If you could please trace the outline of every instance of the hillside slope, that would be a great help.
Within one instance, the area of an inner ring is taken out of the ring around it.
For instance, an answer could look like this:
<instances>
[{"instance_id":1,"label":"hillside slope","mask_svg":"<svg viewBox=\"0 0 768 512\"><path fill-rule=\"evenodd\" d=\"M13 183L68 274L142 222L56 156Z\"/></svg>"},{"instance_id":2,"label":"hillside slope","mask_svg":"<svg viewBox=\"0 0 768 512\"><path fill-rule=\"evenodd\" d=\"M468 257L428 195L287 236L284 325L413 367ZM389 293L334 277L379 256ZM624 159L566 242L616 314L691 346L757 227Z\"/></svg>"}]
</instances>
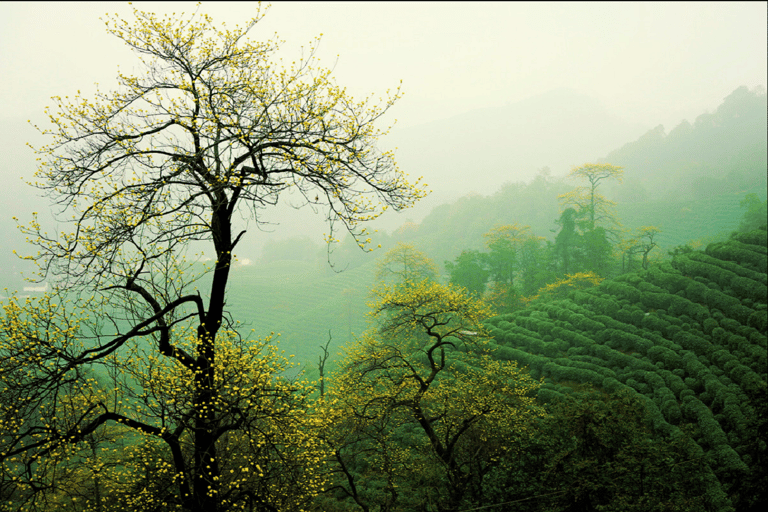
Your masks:
<instances>
[{"instance_id":1,"label":"hillside slope","mask_svg":"<svg viewBox=\"0 0 768 512\"><path fill-rule=\"evenodd\" d=\"M670 436L684 428L700 447L716 479L711 484L710 506L714 510L741 510L765 499L766 484L764 470L766 443L759 437L765 434L766 394L768 279L768 244L765 230L735 235L728 241L709 245L706 250L687 253L646 271L623 275L591 289L562 291L565 296L539 300L523 311L494 317L487 323L496 343L496 357L526 364L535 377L543 376L546 382L539 395L544 401L570 392L580 384L590 384L608 392L631 390L644 398L658 436Z\"/></svg>"}]
</instances>

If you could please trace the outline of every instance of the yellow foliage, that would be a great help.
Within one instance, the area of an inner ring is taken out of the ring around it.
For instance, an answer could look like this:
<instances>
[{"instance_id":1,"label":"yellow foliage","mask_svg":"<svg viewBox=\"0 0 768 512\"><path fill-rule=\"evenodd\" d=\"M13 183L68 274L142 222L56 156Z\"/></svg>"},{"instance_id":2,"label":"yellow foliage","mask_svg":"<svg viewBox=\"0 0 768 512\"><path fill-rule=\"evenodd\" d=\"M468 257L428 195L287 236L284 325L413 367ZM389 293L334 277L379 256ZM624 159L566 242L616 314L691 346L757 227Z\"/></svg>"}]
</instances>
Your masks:
<instances>
[{"instance_id":1,"label":"yellow foliage","mask_svg":"<svg viewBox=\"0 0 768 512\"><path fill-rule=\"evenodd\" d=\"M380 321L379 332L385 336L395 338L406 338L418 332L440 340L450 337L463 341L482 339L486 334L481 322L494 314L486 303L467 294L465 288L451 284L443 285L427 279L416 282L406 281L401 285L382 285L373 291L376 301L371 304L372 315Z\"/></svg>"},{"instance_id":2,"label":"yellow foliage","mask_svg":"<svg viewBox=\"0 0 768 512\"><path fill-rule=\"evenodd\" d=\"M535 392L541 384L513 362L497 361L489 353L489 339L481 323L492 314L488 306L457 287L441 285L427 280L393 287L382 287L376 292L377 300L371 307L376 326L346 349L341 365L325 398L323 410L331 426L326 432L325 438L336 451L336 459L342 473L350 457L367 466L369 477L387 482L377 502L393 503L398 498L395 490L411 484L414 478L423 483L420 492L433 494L443 501L457 489L446 491L444 487L488 466L499 456L515 449L519 440L531 435L532 420L544 413L535 404ZM407 451L398 440L404 431L409 433Z\"/></svg>"},{"instance_id":3,"label":"yellow foliage","mask_svg":"<svg viewBox=\"0 0 768 512\"><path fill-rule=\"evenodd\" d=\"M580 272L573 274L568 274L562 278L541 288L535 296L527 297L520 299L526 304L541 298L564 298L572 290L576 290L588 288L599 285L604 279L593 272Z\"/></svg>"},{"instance_id":4,"label":"yellow foliage","mask_svg":"<svg viewBox=\"0 0 768 512\"><path fill-rule=\"evenodd\" d=\"M626 265L629 266L633 255L638 254L642 254L642 268L647 269L649 265L649 254L657 245L655 238L662 230L655 226L641 226L634 231L629 237L622 240L620 247L624 253L624 256L630 258Z\"/></svg>"},{"instance_id":5,"label":"yellow foliage","mask_svg":"<svg viewBox=\"0 0 768 512\"><path fill-rule=\"evenodd\" d=\"M74 367L73 361L91 349L83 327L90 319L85 311L77 310L60 297L45 295L39 299L11 300L4 303L0 326L0 380L3 386L0 402L0 468L5 475L20 474L25 464L45 453L31 475L35 479L56 477L58 484L45 497L52 503L69 503L72 497L79 497L80 511L154 510L169 490L181 488L193 475L178 472L170 446L178 446L181 458L192 459L196 423L190 414L201 388L195 381L200 374L156 353L152 347L157 340L125 346L95 364L90 374ZM312 414L308 396L315 390L309 383L283 377L292 367L272 338L242 341L235 331L221 330L217 338L213 387L206 408L213 411L213 420L225 431L215 446L220 473L216 493L228 497L219 503L231 510L246 510L243 492L256 492L283 510L298 510L326 486L322 467L328 454L317 433L324 427L321 416ZM193 352L199 342L194 329L178 328L172 333L177 349ZM16 510L34 510L35 500L27 502L32 489L26 479L18 478L13 485L20 501ZM51 374L61 376L50 390L31 392ZM100 416L105 420L99 428L89 429ZM24 445L40 446L25 452Z\"/></svg>"},{"instance_id":6,"label":"yellow foliage","mask_svg":"<svg viewBox=\"0 0 768 512\"><path fill-rule=\"evenodd\" d=\"M388 251L377 263L376 280L382 283L402 283L407 281L414 282L426 279L435 281L439 274L439 269L430 258L410 244L399 242L396 246Z\"/></svg>"},{"instance_id":7,"label":"yellow foliage","mask_svg":"<svg viewBox=\"0 0 768 512\"><path fill-rule=\"evenodd\" d=\"M211 222L206 213L223 200L242 205L242 213L255 216L254 209L274 204L282 191L295 188L310 202L328 204L330 222L361 236L361 224L378 217L388 208L399 210L410 207L427 193L421 178L410 184L398 167L391 152L377 152L376 141L388 131L376 128L376 123L400 96L399 88L376 105L371 99L355 100L333 81L330 70L317 66L314 53L319 40L314 40L304 58L283 70L270 61L278 41L253 42L246 36L264 15L261 11L242 28L216 27L207 14L160 17L134 8L135 24L111 16L105 21L109 32L121 39L138 54L148 73L134 77L119 72L120 91L96 94L96 99L54 97L54 105L47 110L52 127L39 130L54 141L36 149L41 161L34 183L70 209L76 229L58 238L45 235L35 221L23 228L44 251L33 259L48 264L47 254L69 259L73 264L111 257L121 248L135 250L131 243L138 234L155 241L155 245L165 251L190 240L206 238ZM143 246L148 258L161 250ZM366 249L371 242L363 236L358 240Z\"/></svg>"},{"instance_id":8,"label":"yellow foliage","mask_svg":"<svg viewBox=\"0 0 768 512\"><path fill-rule=\"evenodd\" d=\"M498 243L505 243L511 246L524 242L532 238L537 239L543 239L543 237L538 237L531 234L529 225L521 226L517 223L510 225L497 226L482 236L486 239L486 245L491 248Z\"/></svg>"},{"instance_id":9,"label":"yellow foliage","mask_svg":"<svg viewBox=\"0 0 768 512\"><path fill-rule=\"evenodd\" d=\"M574 178L579 178L588 180L593 185L604 179L614 179L622 183L624 171L622 167L616 166L609 164L601 164L587 163L579 167L574 167L571 171L568 176Z\"/></svg>"},{"instance_id":10,"label":"yellow foliage","mask_svg":"<svg viewBox=\"0 0 768 512\"><path fill-rule=\"evenodd\" d=\"M567 177L583 179L590 183L586 186L580 186L558 197L561 204L561 211L573 207L577 212L587 216L589 229L593 229L598 223L621 226L615 210L616 203L608 199L597 192L597 188L602 180L613 179L619 182L623 181L623 168L609 164L598 164L588 163L578 167L574 167Z\"/></svg>"},{"instance_id":11,"label":"yellow foliage","mask_svg":"<svg viewBox=\"0 0 768 512\"><path fill-rule=\"evenodd\" d=\"M177 507L210 511L243 509L249 496L259 496L280 510L296 510L324 485L319 469L327 455L314 436L324 420L309 414L308 385L283 378L289 367L268 340L241 340L227 318L225 301L231 263L248 219L262 223L261 209L275 205L283 191L297 191L307 204L326 206L330 243L339 227L350 232L363 249L374 243L362 226L388 209L407 209L428 192L420 178L411 183L397 165L392 152L377 150L379 139L388 132L377 124L401 96L400 87L378 99L355 99L335 83L330 69L319 66L314 54L320 39L313 40L301 58L285 66L274 61L279 40L255 42L247 37L265 13L259 5L254 18L241 27L229 28L200 13L160 16L136 9L131 22L107 14L106 29L134 51L144 68L135 75L118 72L118 88L93 96L56 97L46 110L50 125L40 130L51 142L36 149L39 165L33 185L45 191L62 211L62 229L49 235L36 216L22 230L40 251L26 258L37 262L41 276L60 289L36 302L8 301L0 325L0 369L6 391L0 412L0 468L10 475L19 499L27 499L33 483L57 483L40 500L80 499L82 510L154 510L174 507L156 501L172 495ZM193 288L200 275L185 257L192 243L209 243L215 251L208 290ZM104 491L84 501L86 481ZM95 451L84 448L95 435Z\"/></svg>"}]
</instances>

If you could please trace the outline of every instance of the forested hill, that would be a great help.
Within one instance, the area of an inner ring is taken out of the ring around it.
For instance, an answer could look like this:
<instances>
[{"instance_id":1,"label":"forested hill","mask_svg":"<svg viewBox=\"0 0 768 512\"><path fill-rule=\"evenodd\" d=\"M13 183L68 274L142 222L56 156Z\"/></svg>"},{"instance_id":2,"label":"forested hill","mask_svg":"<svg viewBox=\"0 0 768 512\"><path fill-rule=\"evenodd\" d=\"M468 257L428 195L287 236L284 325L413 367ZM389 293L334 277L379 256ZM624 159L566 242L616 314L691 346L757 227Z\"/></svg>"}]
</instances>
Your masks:
<instances>
[{"instance_id":1,"label":"forested hill","mask_svg":"<svg viewBox=\"0 0 768 512\"><path fill-rule=\"evenodd\" d=\"M703 251L687 252L648 270L622 275L589 288L560 287L542 295L523 310L491 318L487 323L495 340L495 356L527 365L535 378L546 378L538 397L545 401L560 399L585 385L610 393L630 392L645 402L658 441L690 436L694 444L689 451L688 482L695 473L706 493L702 510L747 510L757 501L766 501L765 456L768 274L768 246L765 229L733 235L728 241L711 244ZM616 465L608 468L604 481L621 480L643 486L640 473L626 480L631 464L614 453ZM563 487L584 485L589 476L573 474L558 484ZM618 449L629 441L598 439L601 450ZM669 468L670 480L682 468ZM646 491L656 484L646 481ZM563 453L576 453L572 446Z\"/></svg>"},{"instance_id":2,"label":"forested hill","mask_svg":"<svg viewBox=\"0 0 768 512\"><path fill-rule=\"evenodd\" d=\"M766 197L767 156L766 95L764 91L742 86L727 96L714 112L701 114L692 124L685 120L668 133L660 126L612 151L598 161L624 167L623 181L607 182L599 192L617 203L617 212L624 227L630 230L646 224L661 228L658 240L662 253L695 240L708 239L735 230L744 211L740 203L747 194L755 194L762 202ZM562 211L558 196L572 189L574 185L542 168L535 178L526 183L500 182L495 193L487 195L474 193L435 207L420 223L405 223L388 237L378 233L379 242L386 249L401 241L413 244L438 262L455 259L464 249L482 249L485 243L483 234L497 225L517 223L530 226L533 233L551 240L559 228L555 221ZM368 259L351 239L336 255L341 267L363 265ZM483 174L490 171L480 165L476 174ZM573 161L572 165L578 166L584 162Z\"/></svg>"},{"instance_id":3,"label":"forested hill","mask_svg":"<svg viewBox=\"0 0 768 512\"><path fill-rule=\"evenodd\" d=\"M745 86L741 86L726 97L714 112L701 114L692 125L686 119L667 133L661 124L641 137L609 153L601 161L626 168L626 181L618 195L621 201L640 201L664 198L687 199L752 189L766 189L766 161L768 153L767 136L768 131L766 113L768 107L765 90L760 88L750 90Z\"/></svg>"}]
</instances>

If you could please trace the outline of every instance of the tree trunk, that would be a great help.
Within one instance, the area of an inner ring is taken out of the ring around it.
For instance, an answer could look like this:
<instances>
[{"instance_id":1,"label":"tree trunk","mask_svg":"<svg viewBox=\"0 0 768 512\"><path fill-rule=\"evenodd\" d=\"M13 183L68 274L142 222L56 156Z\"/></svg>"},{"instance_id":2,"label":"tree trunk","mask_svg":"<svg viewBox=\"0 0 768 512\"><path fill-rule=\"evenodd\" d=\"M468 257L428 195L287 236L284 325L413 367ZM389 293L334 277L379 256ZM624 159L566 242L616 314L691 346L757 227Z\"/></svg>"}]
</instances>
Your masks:
<instances>
[{"instance_id":1,"label":"tree trunk","mask_svg":"<svg viewBox=\"0 0 768 512\"><path fill-rule=\"evenodd\" d=\"M232 260L231 226L226 197L221 194L212 212L211 227L217 258L213 276L208 310L203 324L198 327L197 373L195 377L194 474L193 492L194 496L194 507L192 512L219 512L219 493L220 469L218 463L216 444L217 419L215 406L217 391L214 385L215 365L215 346L216 336L222 322L226 288Z\"/></svg>"}]
</instances>

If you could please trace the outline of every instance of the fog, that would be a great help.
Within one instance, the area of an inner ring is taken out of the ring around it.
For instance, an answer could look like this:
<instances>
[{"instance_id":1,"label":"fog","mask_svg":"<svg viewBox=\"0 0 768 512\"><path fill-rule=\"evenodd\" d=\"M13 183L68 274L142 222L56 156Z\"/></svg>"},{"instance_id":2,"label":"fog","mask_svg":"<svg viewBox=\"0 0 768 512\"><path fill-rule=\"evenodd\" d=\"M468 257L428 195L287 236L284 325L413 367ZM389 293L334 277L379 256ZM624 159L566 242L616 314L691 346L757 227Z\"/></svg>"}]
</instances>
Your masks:
<instances>
[{"instance_id":1,"label":"fog","mask_svg":"<svg viewBox=\"0 0 768 512\"><path fill-rule=\"evenodd\" d=\"M126 3L0 3L0 195L0 498L6 510L382 510L619 510L732 511L766 510L765 448L768 309L768 126L766 2L759 3L370 3L275 3L248 35L257 41L285 40L274 55L232 51L230 28L264 14L257 3L138 3L140 22ZM123 34L149 56L148 68L104 27L104 8L127 27ZM195 10L227 26L221 47L206 34L192 41L200 26ZM41 165L42 187L57 187L59 205L28 184ZM395 89L403 94L383 116L376 116ZM36 161L35 147L55 155L52 163ZM63 145L42 135L51 120ZM371 148L370 118L383 134ZM327 67L343 92L326 82ZM31 246L17 224L29 227Z\"/></svg>"},{"instance_id":2,"label":"fog","mask_svg":"<svg viewBox=\"0 0 768 512\"><path fill-rule=\"evenodd\" d=\"M252 38L267 38L276 33L285 41L278 55L289 61L299 56L303 46L322 34L318 55L320 63L333 68L337 82L357 97L380 95L402 83L403 95L384 122L397 123L382 147L396 146L400 167L412 177L424 176L434 193L411 211L387 217L379 226L390 231L407 219L419 222L435 206L470 192L489 194L505 182L530 180L540 168L548 167L554 175L563 175L570 167L602 156L662 123L669 131L681 121L715 109L729 93L743 84L751 88L766 83L766 4L746 2L686 3L376 3L276 3L251 33ZM43 111L51 96L93 92L96 82L106 91L114 87L117 68L128 73L140 71L135 55L104 30L104 8L131 20L131 8L128 4L3 2L0 6L0 78L3 94L0 100L2 146L0 169L3 179L3 259L24 241L12 228L11 214L27 221L32 210L46 211L49 205L21 182L35 171L35 156L24 144L44 141L27 120L45 126ZM324 229L322 216L282 207L267 215L269 233L251 232L241 248L243 258L256 259L265 240L305 235L320 243ZM245 23L256 12L256 4L219 2L201 5L200 10L227 24ZM196 10L194 3L135 2L136 8L162 13Z\"/></svg>"}]
</instances>

